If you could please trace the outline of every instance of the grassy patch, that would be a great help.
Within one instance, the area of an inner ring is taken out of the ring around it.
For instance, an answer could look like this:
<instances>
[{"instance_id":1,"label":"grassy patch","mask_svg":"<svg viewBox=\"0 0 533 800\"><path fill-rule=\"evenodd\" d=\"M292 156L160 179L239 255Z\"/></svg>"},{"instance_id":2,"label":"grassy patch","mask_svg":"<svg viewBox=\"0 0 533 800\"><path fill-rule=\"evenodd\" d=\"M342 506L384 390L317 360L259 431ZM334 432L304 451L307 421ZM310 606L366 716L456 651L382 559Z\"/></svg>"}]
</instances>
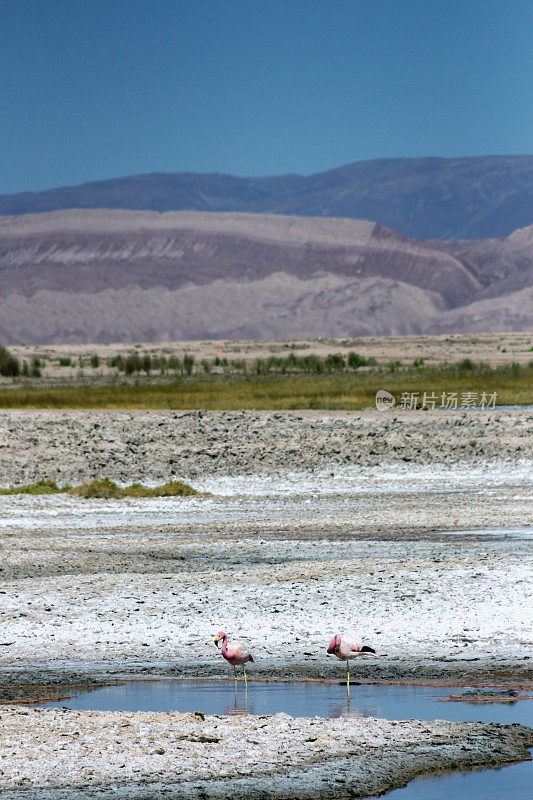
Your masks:
<instances>
[{"instance_id":1,"label":"grassy patch","mask_svg":"<svg viewBox=\"0 0 533 800\"><path fill-rule=\"evenodd\" d=\"M150 488L138 483L134 483L126 487L121 487L109 479L96 480L74 487L65 486L60 489L54 481L47 479L43 479L33 484L14 486L7 488L0 488L0 495L30 494L35 495L65 493L86 498L103 498L146 497L190 496L200 494L194 488L180 481L170 481L161 486Z\"/></svg>"},{"instance_id":2,"label":"grassy patch","mask_svg":"<svg viewBox=\"0 0 533 800\"><path fill-rule=\"evenodd\" d=\"M434 393L440 399L442 393L455 392L497 393L497 405L521 405L533 403L533 364L522 366L515 364L493 369L466 359L457 366L398 368L345 374L228 376L210 375L183 381L86 385L7 389L0 390L0 408L161 409L183 410L190 409L225 410L263 409L267 410L322 409L356 410L374 405L376 390L385 389L393 394L399 404L402 393L419 392L421 400L424 393Z\"/></svg>"},{"instance_id":3,"label":"grassy patch","mask_svg":"<svg viewBox=\"0 0 533 800\"><path fill-rule=\"evenodd\" d=\"M58 487L55 481L48 479L42 479L36 483L17 486L12 486L8 488L0 488L0 495L12 495L25 494L34 495L55 494L66 491L67 487L62 488Z\"/></svg>"},{"instance_id":4,"label":"grassy patch","mask_svg":"<svg viewBox=\"0 0 533 800\"><path fill-rule=\"evenodd\" d=\"M136 497L158 497L181 496L190 496L199 494L200 493L189 485L179 481L174 481L168 482L161 486L150 488L138 483L134 483L125 487L121 487L109 479L105 479L97 480L74 487L68 490L69 494L79 496L86 498L113 498Z\"/></svg>"}]
</instances>

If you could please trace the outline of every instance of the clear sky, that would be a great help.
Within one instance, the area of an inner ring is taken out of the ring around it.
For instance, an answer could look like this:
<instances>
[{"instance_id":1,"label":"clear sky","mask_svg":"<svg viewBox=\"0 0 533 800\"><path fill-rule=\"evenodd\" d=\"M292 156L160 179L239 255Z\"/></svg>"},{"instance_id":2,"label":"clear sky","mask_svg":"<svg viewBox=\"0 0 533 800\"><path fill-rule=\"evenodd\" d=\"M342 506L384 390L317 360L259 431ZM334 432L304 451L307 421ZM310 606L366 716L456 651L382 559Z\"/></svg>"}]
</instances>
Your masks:
<instances>
[{"instance_id":1,"label":"clear sky","mask_svg":"<svg viewBox=\"0 0 533 800\"><path fill-rule=\"evenodd\" d=\"M34 190L144 172L223 172L243 175L295 173L307 174L364 159L399 156L512 154L533 153L533 0L0 0L0 193Z\"/></svg>"}]
</instances>

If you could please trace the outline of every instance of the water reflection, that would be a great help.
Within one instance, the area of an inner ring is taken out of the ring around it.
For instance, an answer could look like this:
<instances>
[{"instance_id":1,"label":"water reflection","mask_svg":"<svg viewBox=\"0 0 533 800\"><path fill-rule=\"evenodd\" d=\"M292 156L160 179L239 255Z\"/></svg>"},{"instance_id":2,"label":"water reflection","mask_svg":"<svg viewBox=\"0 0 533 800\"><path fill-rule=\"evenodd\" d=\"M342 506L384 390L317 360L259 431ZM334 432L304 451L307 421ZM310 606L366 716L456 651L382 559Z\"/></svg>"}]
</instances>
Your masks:
<instances>
[{"instance_id":1,"label":"water reflection","mask_svg":"<svg viewBox=\"0 0 533 800\"><path fill-rule=\"evenodd\" d=\"M365 713L365 710L353 702L349 696L344 703L332 704L330 707L330 713L327 715L331 718L375 716L375 713Z\"/></svg>"},{"instance_id":2,"label":"water reflection","mask_svg":"<svg viewBox=\"0 0 533 800\"><path fill-rule=\"evenodd\" d=\"M253 708L248 707L247 696L248 692L248 688L246 684L244 693L238 691L237 686L235 689L233 703L224 708L222 712L223 715L227 715L234 716L232 715L254 714Z\"/></svg>"},{"instance_id":3,"label":"water reflection","mask_svg":"<svg viewBox=\"0 0 533 800\"><path fill-rule=\"evenodd\" d=\"M533 722L533 704L530 699L513 704L493 704L474 705L464 702L442 703L441 698L464 692L464 687L441 688L418 686L394 686L363 684L352 684L350 703L346 697L346 685L290 682L286 683L249 682L247 689L240 684L236 693L233 681L186 681L163 679L165 680L131 681L121 685L109 686L74 696L69 700L46 704L50 707L67 706L71 708L93 710L160 711L202 712L206 714L271 714L282 712L295 716L335 718L340 717L377 717L400 720L411 719L498 722L504 724L518 723L531 726Z\"/></svg>"},{"instance_id":4,"label":"water reflection","mask_svg":"<svg viewBox=\"0 0 533 800\"><path fill-rule=\"evenodd\" d=\"M405 787L383 795L385 800L429 800L434 797L440 800L503 800L509 798L513 800L532 800L532 766L529 761L519 764L490 769L482 768L443 774L436 776L422 776L414 779Z\"/></svg>"},{"instance_id":5,"label":"water reflection","mask_svg":"<svg viewBox=\"0 0 533 800\"><path fill-rule=\"evenodd\" d=\"M354 717L375 716L375 711L370 713L368 707L366 710L351 702L350 696L342 702L340 701L329 705L327 713L323 715L329 718ZM243 693L235 692L233 702L223 708L222 714L230 716L251 714L251 715L263 713L263 708L257 708L257 704L253 702L248 703L247 689Z\"/></svg>"}]
</instances>

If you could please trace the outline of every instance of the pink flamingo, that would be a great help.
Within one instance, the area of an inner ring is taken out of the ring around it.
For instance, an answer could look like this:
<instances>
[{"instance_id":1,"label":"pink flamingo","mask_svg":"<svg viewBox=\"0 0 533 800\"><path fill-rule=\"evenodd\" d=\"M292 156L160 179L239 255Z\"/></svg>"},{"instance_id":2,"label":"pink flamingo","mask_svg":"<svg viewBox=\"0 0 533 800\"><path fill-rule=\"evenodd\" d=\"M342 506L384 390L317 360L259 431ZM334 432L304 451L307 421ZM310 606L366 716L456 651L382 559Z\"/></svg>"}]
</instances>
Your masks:
<instances>
[{"instance_id":1,"label":"pink flamingo","mask_svg":"<svg viewBox=\"0 0 533 800\"><path fill-rule=\"evenodd\" d=\"M349 681L350 683L349 659L358 655L375 654L375 650L361 643L358 639L346 635L336 634L331 640L327 649L327 654L334 654L338 659L347 661L347 695L350 696Z\"/></svg>"},{"instance_id":2,"label":"pink flamingo","mask_svg":"<svg viewBox=\"0 0 533 800\"><path fill-rule=\"evenodd\" d=\"M234 669L235 688L237 691L237 682L236 665L243 665L243 669L246 689L247 687L247 678L244 664L249 661L253 663L254 660L251 654L244 644L236 641L228 646L227 635L224 631L219 631L214 641L218 648L219 641L222 641L222 655L229 663L233 665Z\"/></svg>"}]
</instances>

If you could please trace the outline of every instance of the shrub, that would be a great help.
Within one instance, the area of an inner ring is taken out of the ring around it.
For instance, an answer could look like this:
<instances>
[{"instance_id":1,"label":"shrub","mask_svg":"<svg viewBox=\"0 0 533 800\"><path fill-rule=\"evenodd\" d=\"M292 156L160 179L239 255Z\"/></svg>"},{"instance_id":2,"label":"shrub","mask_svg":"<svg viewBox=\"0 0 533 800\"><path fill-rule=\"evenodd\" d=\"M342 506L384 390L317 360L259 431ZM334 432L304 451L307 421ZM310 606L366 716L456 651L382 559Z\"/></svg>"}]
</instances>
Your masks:
<instances>
[{"instance_id":1,"label":"shrub","mask_svg":"<svg viewBox=\"0 0 533 800\"><path fill-rule=\"evenodd\" d=\"M284 363L284 360L275 356L271 356L262 363L262 369L264 373L269 373L271 370L282 367Z\"/></svg>"},{"instance_id":2,"label":"shrub","mask_svg":"<svg viewBox=\"0 0 533 800\"><path fill-rule=\"evenodd\" d=\"M90 359L90 363L91 367L95 369L99 367L100 363L100 360L98 355L97 354L93 354Z\"/></svg>"},{"instance_id":3,"label":"shrub","mask_svg":"<svg viewBox=\"0 0 533 800\"><path fill-rule=\"evenodd\" d=\"M201 360L201 365L203 369L204 373L209 374L211 370L211 366L207 360L205 359Z\"/></svg>"},{"instance_id":4,"label":"shrub","mask_svg":"<svg viewBox=\"0 0 533 800\"><path fill-rule=\"evenodd\" d=\"M346 365L344 358L341 354L329 354L325 360L325 367L329 372L334 371L343 371Z\"/></svg>"},{"instance_id":5,"label":"shrub","mask_svg":"<svg viewBox=\"0 0 533 800\"><path fill-rule=\"evenodd\" d=\"M28 363L25 359L22 366L21 374L25 377L28 377L29 375L29 368Z\"/></svg>"},{"instance_id":6,"label":"shrub","mask_svg":"<svg viewBox=\"0 0 533 800\"><path fill-rule=\"evenodd\" d=\"M59 360L59 365L62 367L70 367L72 362L70 357L61 357Z\"/></svg>"},{"instance_id":7,"label":"shrub","mask_svg":"<svg viewBox=\"0 0 533 800\"><path fill-rule=\"evenodd\" d=\"M128 355L124 363L124 367L126 374L130 375L141 370L142 364L140 356L136 353L131 353L133 354Z\"/></svg>"},{"instance_id":8,"label":"shrub","mask_svg":"<svg viewBox=\"0 0 533 800\"><path fill-rule=\"evenodd\" d=\"M194 364L194 356L190 354L185 353L183 357L183 365L186 372L189 377L192 373Z\"/></svg>"},{"instance_id":9,"label":"shrub","mask_svg":"<svg viewBox=\"0 0 533 800\"><path fill-rule=\"evenodd\" d=\"M124 371L125 368L124 361L121 355L117 355L109 359L108 363L110 367L116 368L121 371Z\"/></svg>"},{"instance_id":10,"label":"shrub","mask_svg":"<svg viewBox=\"0 0 533 800\"><path fill-rule=\"evenodd\" d=\"M142 367L143 371L147 374L151 371L152 366L152 362L151 358L149 354L145 354L142 361Z\"/></svg>"},{"instance_id":11,"label":"shrub","mask_svg":"<svg viewBox=\"0 0 533 800\"><path fill-rule=\"evenodd\" d=\"M171 369L177 372L177 371L181 371L183 367L181 362L179 358L175 356L171 356L168 361L168 365L169 369Z\"/></svg>"},{"instance_id":12,"label":"shrub","mask_svg":"<svg viewBox=\"0 0 533 800\"><path fill-rule=\"evenodd\" d=\"M323 372L323 362L320 358L315 355L305 355L301 360L304 371L309 372L319 373Z\"/></svg>"},{"instance_id":13,"label":"shrub","mask_svg":"<svg viewBox=\"0 0 533 800\"><path fill-rule=\"evenodd\" d=\"M9 352L5 347L0 345L0 374L4 376L9 376L14 377L19 375L20 371L20 365L18 359L11 354Z\"/></svg>"},{"instance_id":14,"label":"shrub","mask_svg":"<svg viewBox=\"0 0 533 800\"><path fill-rule=\"evenodd\" d=\"M127 497L155 497L178 496L190 496L200 494L194 488L180 481L170 481L161 486L150 488L138 483L134 483L125 487L120 487L114 482L107 478L99 480L94 480L88 483L69 489L69 494L89 498L113 499Z\"/></svg>"},{"instance_id":15,"label":"shrub","mask_svg":"<svg viewBox=\"0 0 533 800\"><path fill-rule=\"evenodd\" d=\"M372 357L365 358L352 351L348 355L348 366L352 369L356 370L360 367L367 366L376 366L377 363L375 358L371 356Z\"/></svg>"},{"instance_id":16,"label":"shrub","mask_svg":"<svg viewBox=\"0 0 533 800\"><path fill-rule=\"evenodd\" d=\"M366 366L366 360L357 353L351 351L348 355L348 367L355 370L362 366Z\"/></svg>"},{"instance_id":17,"label":"shrub","mask_svg":"<svg viewBox=\"0 0 533 800\"><path fill-rule=\"evenodd\" d=\"M6 488L0 488L0 495L30 494L32 495L53 494L65 491L58 487L55 481L48 479L42 479L37 482L32 484L13 486Z\"/></svg>"}]
</instances>

